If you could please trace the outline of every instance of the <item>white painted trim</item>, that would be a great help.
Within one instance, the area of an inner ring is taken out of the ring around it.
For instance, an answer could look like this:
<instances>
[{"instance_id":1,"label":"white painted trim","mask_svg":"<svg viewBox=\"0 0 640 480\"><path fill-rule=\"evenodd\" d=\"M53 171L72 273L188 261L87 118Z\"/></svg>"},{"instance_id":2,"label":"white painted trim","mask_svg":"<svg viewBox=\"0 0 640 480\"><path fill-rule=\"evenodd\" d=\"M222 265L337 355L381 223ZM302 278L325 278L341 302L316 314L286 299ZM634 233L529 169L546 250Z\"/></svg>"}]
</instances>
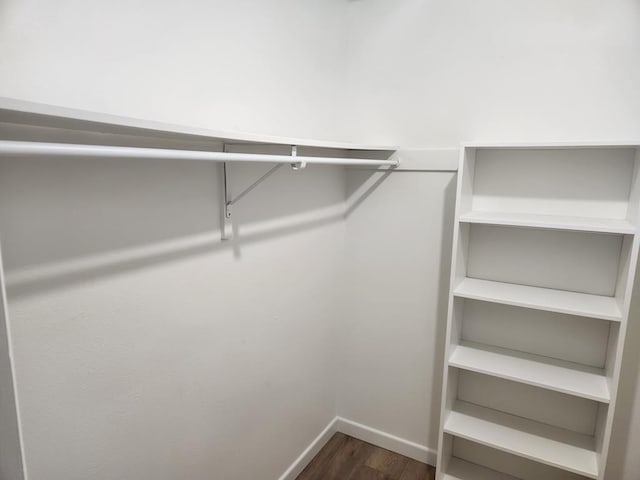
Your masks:
<instances>
[{"instance_id":1,"label":"white painted trim","mask_svg":"<svg viewBox=\"0 0 640 480\"><path fill-rule=\"evenodd\" d=\"M437 452L429 447L414 442L391 434L341 417L336 417L336 424L337 431L375 445L428 464L435 465Z\"/></svg>"},{"instance_id":2,"label":"white painted trim","mask_svg":"<svg viewBox=\"0 0 640 480\"><path fill-rule=\"evenodd\" d=\"M279 478L279 480L295 480L297 477L337 431L336 426L338 418L336 416L311 443L289 467Z\"/></svg>"},{"instance_id":3,"label":"white painted trim","mask_svg":"<svg viewBox=\"0 0 640 480\"><path fill-rule=\"evenodd\" d=\"M397 151L391 156L390 160L400 159L400 165L394 168L394 171L401 171L405 170L414 171L439 171L454 172L458 170L459 158L459 148L422 148L420 149L401 149Z\"/></svg>"},{"instance_id":4,"label":"white painted trim","mask_svg":"<svg viewBox=\"0 0 640 480\"><path fill-rule=\"evenodd\" d=\"M455 172L458 170L459 156L459 148L414 148L410 149L401 149L394 152L387 160L398 161L399 165L392 167L393 172L409 171L412 172ZM346 168L353 169L374 169L369 166L352 165Z\"/></svg>"},{"instance_id":5,"label":"white painted trim","mask_svg":"<svg viewBox=\"0 0 640 480\"><path fill-rule=\"evenodd\" d=\"M461 143L461 148L532 148L548 149L569 148L587 148L612 147L633 148L640 145L640 139L625 139L621 140L609 139L598 140L552 141L547 142L543 141L518 141L510 142L488 141L466 141Z\"/></svg>"},{"instance_id":6,"label":"white painted trim","mask_svg":"<svg viewBox=\"0 0 640 480\"><path fill-rule=\"evenodd\" d=\"M353 421L337 416L323 430L277 480L295 480L298 476L337 431L371 444L434 466L436 462L436 451L428 447Z\"/></svg>"}]
</instances>

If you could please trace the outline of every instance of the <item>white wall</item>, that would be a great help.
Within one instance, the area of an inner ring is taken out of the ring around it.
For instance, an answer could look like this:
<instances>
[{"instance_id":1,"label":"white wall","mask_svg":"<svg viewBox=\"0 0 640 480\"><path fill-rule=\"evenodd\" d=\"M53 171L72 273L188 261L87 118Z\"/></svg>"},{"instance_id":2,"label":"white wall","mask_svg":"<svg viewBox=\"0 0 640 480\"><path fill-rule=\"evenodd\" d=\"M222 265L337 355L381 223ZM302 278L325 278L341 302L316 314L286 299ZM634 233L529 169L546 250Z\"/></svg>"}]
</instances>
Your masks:
<instances>
[{"instance_id":1,"label":"white wall","mask_svg":"<svg viewBox=\"0 0 640 480\"><path fill-rule=\"evenodd\" d=\"M340 170L315 168L292 179L284 168L238 205L234 215L240 221L240 243L218 243L218 179L214 167L166 162L152 167L137 163L21 162L0 163L0 231L9 279L9 302L29 480L141 478L210 478L212 473L224 479L277 478L335 415L335 323L340 317L339 278L344 245L344 223L335 210L344 208L344 173ZM0 12L0 96L218 130L344 141L343 84L347 5L341 0L300 0L86 1L2 0ZM245 186L260 175L263 168L236 169L235 183Z\"/></svg>"},{"instance_id":2,"label":"white wall","mask_svg":"<svg viewBox=\"0 0 640 480\"><path fill-rule=\"evenodd\" d=\"M629 139L640 131L640 93L636 87L640 79L639 3L634 0L569 0L561 3L551 0L529 3L505 1L379 0L344 1L248 0L192 0L187 6L180 2L139 0L114 2L6 0L0 3L0 72L0 92L4 96L85 109L224 130L408 146L457 146L461 139Z\"/></svg>"},{"instance_id":3,"label":"white wall","mask_svg":"<svg viewBox=\"0 0 640 480\"><path fill-rule=\"evenodd\" d=\"M151 168L140 165L14 164L0 165L0 224L9 276L15 280L9 298L19 388L24 390L22 405L28 478L209 478L212 470L222 478L277 478L335 414L334 357L336 308L343 228L331 210L344 199L344 175L334 170L303 175L297 188L286 182L284 169L235 211L247 233L239 245L216 243L219 211L216 172L211 167L171 164ZM0 72L0 95L26 100L220 130L342 141L345 4L341 1L189 1L50 2L7 0L0 2ZM245 185L262 170L237 171Z\"/></svg>"},{"instance_id":4,"label":"white wall","mask_svg":"<svg viewBox=\"0 0 640 480\"><path fill-rule=\"evenodd\" d=\"M457 146L461 140L508 140L625 139L640 137L640 61L640 3L635 0L567 0L563 1L457 0L368 0L349 2L350 47L349 70L350 111L354 114L350 132L358 141L386 142L404 146Z\"/></svg>"},{"instance_id":5,"label":"white wall","mask_svg":"<svg viewBox=\"0 0 640 480\"><path fill-rule=\"evenodd\" d=\"M0 224L7 275L9 309L29 480L197 479L277 479L335 415L336 320L340 317L341 263L344 253L344 174L341 169L316 167L297 173L283 168L238 204L234 215L239 231L234 242L219 242L218 166L194 162L96 161L3 159L0 163ZM246 166L231 170L234 195L264 172L265 166Z\"/></svg>"},{"instance_id":6,"label":"white wall","mask_svg":"<svg viewBox=\"0 0 640 480\"><path fill-rule=\"evenodd\" d=\"M114 114L222 130L318 139L343 140L343 103L344 41L346 34L345 2L341 0L193 0L178 2L169 0L63 1L3 0L0 5L0 92L2 96Z\"/></svg>"},{"instance_id":7,"label":"white wall","mask_svg":"<svg viewBox=\"0 0 640 480\"><path fill-rule=\"evenodd\" d=\"M444 333L447 304L447 290L442 287L448 281L451 253L453 208L455 200L455 174L451 172L397 172L389 175L360 170L353 170L348 173L349 211L347 218L347 283L350 287L341 335L340 387L338 393L338 415L430 448L435 452L437 443Z\"/></svg>"}]
</instances>

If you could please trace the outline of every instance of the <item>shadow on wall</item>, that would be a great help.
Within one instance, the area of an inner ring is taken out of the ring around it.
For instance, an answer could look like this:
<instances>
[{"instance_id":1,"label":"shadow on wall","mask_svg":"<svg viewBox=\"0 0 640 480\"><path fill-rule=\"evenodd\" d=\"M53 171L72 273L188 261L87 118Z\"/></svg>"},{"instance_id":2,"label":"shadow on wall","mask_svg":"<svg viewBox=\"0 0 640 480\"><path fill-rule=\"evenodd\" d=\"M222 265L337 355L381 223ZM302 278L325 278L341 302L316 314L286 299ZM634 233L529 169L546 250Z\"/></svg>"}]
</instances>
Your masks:
<instances>
[{"instance_id":1,"label":"shadow on wall","mask_svg":"<svg viewBox=\"0 0 640 480\"><path fill-rule=\"evenodd\" d=\"M0 28L6 24L4 20L8 19L10 17L7 13L8 9L8 5L7 0L0 0Z\"/></svg>"},{"instance_id":2,"label":"shadow on wall","mask_svg":"<svg viewBox=\"0 0 640 480\"><path fill-rule=\"evenodd\" d=\"M10 296L23 296L82 282L188 256L217 252L231 252L237 260L241 260L241 247L342 221L380 182L368 186L345 213L345 177L343 168L316 166L298 172L283 167L234 206L233 217L234 239L222 242L220 232L222 213L222 164L195 162L130 160L26 159L3 159L0 164L0 230L8 281L7 289ZM262 164L235 164L228 168L229 189L234 196L250 185L272 166Z\"/></svg>"},{"instance_id":3,"label":"shadow on wall","mask_svg":"<svg viewBox=\"0 0 640 480\"><path fill-rule=\"evenodd\" d=\"M354 176L355 182L349 182L346 188L347 202L345 209L345 218L349 217L358 207L362 203L393 173L393 168L388 168L382 175L378 175L379 171L375 170L369 170L363 171L361 176Z\"/></svg>"}]
</instances>

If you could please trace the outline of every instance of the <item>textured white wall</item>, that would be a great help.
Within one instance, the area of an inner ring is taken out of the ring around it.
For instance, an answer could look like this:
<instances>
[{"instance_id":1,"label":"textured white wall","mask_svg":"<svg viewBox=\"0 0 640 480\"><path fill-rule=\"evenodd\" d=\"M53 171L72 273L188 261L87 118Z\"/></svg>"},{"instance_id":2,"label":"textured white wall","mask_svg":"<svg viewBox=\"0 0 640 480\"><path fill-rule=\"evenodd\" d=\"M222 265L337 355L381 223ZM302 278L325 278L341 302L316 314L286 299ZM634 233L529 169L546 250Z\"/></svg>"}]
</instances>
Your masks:
<instances>
[{"instance_id":1,"label":"textured white wall","mask_svg":"<svg viewBox=\"0 0 640 480\"><path fill-rule=\"evenodd\" d=\"M4 0L0 4L0 92L2 96L89 110L214 129L307 138L342 140L343 98L344 40L347 34L344 0L191 0L184 2L169 0L64 0L60 1Z\"/></svg>"},{"instance_id":2,"label":"textured white wall","mask_svg":"<svg viewBox=\"0 0 640 480\"><path fill-rule=\"evenodd\" d=\"M344 225L334 212L344 201L344 175L340 169L315 169L288 180L284 169L248 197L234 212L241 225L241 243L221 245L216 241L219 215L217 172L213 166L161 162L153 167L138 163L6 162L0 164L0 230L10 283L9 303L24 426L25 457L30 480L141 478L211 478L211 472L224 479L277 478L335 415L335 323L339 301ZM80 1L1 0L0 6L0 96L220 130L342 141L344 49L346 4L341 0L318 1L306 0ZM262 168L237 168L234 181L247 185L261 174Z\"/></svg>"},{"instance_id":3,"label":"textured white wall","mask_svg":"<svg viewBox=\"0 0 640 480\"><path fill-rule=\"evenodd\" d=\"M640 137L640 33L640 3L635 0L577 0L528 2L504 0L396 0L349 1L350 48L349 69L350 112L355 115L350 123L350 134L359 141L387 142L404 146L457 146L461 140L508 140L625 139Z\"/></svg>"},{"instance_id":4,"label":"textured white wall","mask_svg":"<svg viewBox=\"0 0 640 480\"><path fill-rule=\"evenodd\" d=\"M446 325L447 291L443 286L447 284L451 259L452 223L455 200L455 174L450 172L399 172L389 175L367 171L353 170L348 173L349 204L354 204L347 218L347 239L346 278L349 289L341 335L341 354L338 415L428 447L435 451L437 442L444 331ZM369 194L361 201L363 191Z\"/></svg>"},{"instance_id":5,"label":"textured white wall","mask_svg":"<svg viewBox=\"0 0 640 480\"><path fill-rule=\"evenodd\" d=\"M7 272L8 295L18 389L20 393L27 470L30 480L197 479L277 479L335 415L336 320L340 317L341 263L344 253L344 174L341 169L317 167L298 173L283 168L236 206L234 219L239 227L237 240L222 244L219 239L218 166L195 162L95 161L3 159L0 163L0 227ZM245 166L231 170L235 194L263 173L266 166Z\"/></svg>"}]
</instances>

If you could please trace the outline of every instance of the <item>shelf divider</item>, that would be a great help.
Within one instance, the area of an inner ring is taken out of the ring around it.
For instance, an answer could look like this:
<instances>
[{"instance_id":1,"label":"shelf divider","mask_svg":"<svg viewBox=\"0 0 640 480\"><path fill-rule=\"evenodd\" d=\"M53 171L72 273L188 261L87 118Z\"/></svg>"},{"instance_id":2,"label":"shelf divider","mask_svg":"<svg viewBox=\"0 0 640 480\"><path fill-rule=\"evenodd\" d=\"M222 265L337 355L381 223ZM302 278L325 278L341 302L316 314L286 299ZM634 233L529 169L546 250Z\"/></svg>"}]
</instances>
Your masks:
<instances>
[{"instance_id":1,"label":"shelf divider","mask_svg":"<svg viewBox=\"0 0 640 480\"><path fill-rule=\"evenodd\" d=\"M618 234L636 234L636 228L632 223L623 219L618 219L583 217L512 213L504 212L490 212L470 211L459 216L459 221L463 223L472 223L533 228L566 230Z\"/></svg>"},{"instance_id":2,"label":"shelf divider","mask_svg":"<svg viewBox=\"0 0 640 480\"><path fill-rule=\"evenodd\" d=\"M567 430L464 402L456 401L445 422L444 432L471 441L535 461L594 479L598 478L598 462L594 438Z\"/></svg>"},{"instance_id":3,"label":"shelf divider","mask_svg":"<svg viewBox=\"0 0 640 480\"><path fill-rule=\"evenodd\" d=\"M611 297L515 284L493 281L471 278L464 278L454 289L453 296L522 307L620 322L623 317L615 297Z\"/></svg>"},{"instance_id":4,"label":"shelf divider","mask_svg":"<svg viewBox=\"0 0 640 480\"><path fill-rule=\"evenodd\" d=\"M592 400L604 403L610 403L610 394L607 380L604 370L579 364L537 355L471 342L463 342L454 348L449 360L450 366L474 372L493 376Z\"/></svg>"},{"instance_id":5,"label":"shelf divider","mask_svg":"<svg viewBox=\"0 0 640 480\"><path fill-rule=\"evenodd\" d=\"M488 468L477 465L455 457L450 459L449 464L442 480L518 480L517 478Z\"/></svg>"}]
</instances>

